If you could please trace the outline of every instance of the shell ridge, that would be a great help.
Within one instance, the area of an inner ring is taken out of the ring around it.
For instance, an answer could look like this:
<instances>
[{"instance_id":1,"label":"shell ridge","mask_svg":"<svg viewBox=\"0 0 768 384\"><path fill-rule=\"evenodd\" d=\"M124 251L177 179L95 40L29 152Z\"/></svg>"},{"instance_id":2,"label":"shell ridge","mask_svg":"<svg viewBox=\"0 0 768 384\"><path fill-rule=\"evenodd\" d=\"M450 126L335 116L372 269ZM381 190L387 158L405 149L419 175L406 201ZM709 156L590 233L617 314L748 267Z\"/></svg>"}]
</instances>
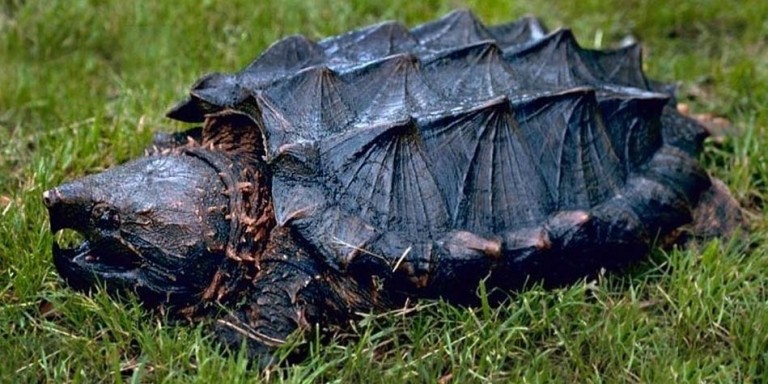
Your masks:
<instances>
[{"instance_id":1,"label":"shell ridge","mask_svg":"<svg viewBox=\"0 0 768 384\"><path fill-rule=\"evenodd\" d=\"M603 137L607 137L604 126L599 122L597 102L594 89L585 88L575 88L566 92L554 93L548 96L533 99L516 105L514 110L517 120L532 146L532 150L549 190L552 194L557 210L576 208L588 208L593 205L591 199L577 196L579 191L586 192L591 183L586 180L585 169L598 172L611 180L610 176L616 174L617 163L608 166L612 171L601 171L602 164L592 164L591 155L585 155L584 151L601 153L605 150L608 154L612 149ZM598 140L605 149L597 150L590 147L597 142L589 138L596 134L589 131L593 129L598 132ZM598 185L603 186L606 181L599 178L592 177Z\"/></svg>"},{"instance_id":2,"label":"shell ridge","mask_svg":"<svg viewBox=\"0 0 768 384\"><path fill-rule=\"evenodd\" d=\"M427 158L421 148L419 131L413 118L396 123L389 123L351 133L326 138L321 145L321 157L327 159L324 173L336 178L344 188L338 192L337 202L342 205L352 202L359 207L360 218L378 228L430 233L447 225L445 210L438 187L429 169ZM421 198L416 201L410 198L410 193L419 193Z\"/></svg>"},{"instance_id":3,"label":"shell ridge","mask_svg":"<svg viewBox=\"0 0 768 384\"><path fill-rule=\"evenodd\" d=\"M423 161L422 168L417 168L415 162L407 163L411 166L410 173L414 175L424 175L430 178L431 183L434 187L432 191L422 187L421 183L414 183L415 190L420 198L413 201L419 202L415 208L422 208L418 212L423 219L420 220L425 224L424 232L434 234L436 230L441 230L448 226L449 221L449 214L446 207L441 193L439 193L439 188L432 169L430 159L423 147L423 143L419 143L420 145L413 147L408 147L409 152L413 149L418 152L418 156L409 154L408 158L413 158L419 161ZM428 204L422 204L426 200L436 199L442 205L444 213L442 220L435 221L430 215Z\"/></svg>"},{"instance_id":4,"label":"shell ridge","mask_svg":"<svg viewBox=\"0 0 768 384\"><path fill-rule=\"evenodd\" d=\"M329 155L327 163L332 165L332 169L337 169L347 164L338 159L357 155L363 152L368 151L370 146L375 144L379 137L389 134L391 135L393 131L400 129L411 123L410 117L409 119L364 126L358 126L357 129L351 130L327 137L320 141L320 150L322 154L341 153L347 153L343 156ZM346 150L344 146L349 146Z\"/></svg>"},{"instance_id":5,"label":"shell ridge","mask_svg":"<svg viewBox=\"0 0 768 384\"><path fill-rule=\"evenodd\" d=\"M570 29L561 28L551 33L545 37L517 51L504 53L503 57L511 67L521 66L525 69L520 71L523 76L528 78L529 84L540 87L560 89L585 85L596 87L601 86L605 83L596 77L593 69L585 58L585 49L581 47ZM532 72L526 75L526 68L534 67ZM545 70L550 71L548 76L542 76Z\"/></svg>"},{"instance_id":6,"label":"shell ridge","mask_svg":"<svg viewBox=\"0 0 768 384\"><path fill-rule=\"evenodd\" d=\"M300 133L301 137L315 139L343 130L354 120L355 115L347 98L348 93L346 86L336 73L323 64L306 68L291 76L276 82L264 91L293 127L292 131Z\"/></svg>"},{"instance_id":7,"label":"shell ridge","mask_svg":"<svg viewBox=\"0 0 768 384\"><path fill-rule=\"evenodd\" d=\"M356 70L342 75L344 79L355 94L350 98L357 101L356 112L359 121L373 123L405 117L426 112L431 107L436 107L440 106L442 99L428 84L427 80L420 69L418 58L411 54L397 54L369 64Z\"/></svg>"},{"instance_id":8,"label":"shell ridge","mask_svg":"<svg viewBox=\"0 0 768 384\"><path fill-rule=\"evenodd\" d=\"M588 111L582 118L584 119L582 124L586 130L588 164L593 164L585 169L591 174L590 179L587 183L587 190L591 207L595 206L618 192L625 181L626 174L623 166L610 139L596 96L593 92L588 101Z\"/></svg>"},{"instance_id":9,"label":"shell ridge","mask_svg":"<svg viewBox=\"0 0 768 384\"><path fill-rule=\"evenodd\" d=\"M293 125L288 121L279 107L275 105L273 101L261 91L257 91L253 96L255 100L255 106L259 112L261 122L264 128L265 136L265 150L268 160L276 158L280 153L283 146L301 137L293 130Z\"/></svg>"},{"instance_id":10,"label":"shell ridge","mask_svg":"<svg viewBox=\"0 0 768 384\"><path fill-rule=\"evenodd\" d=\"M462 9L451 12L444 16L434 21L422 24L411 29L411 32L420 44L426 48L434 51L438 51L458 45L465 44L477 41L493 39L491 34L472 12L466 9Z\"/></svg>"},{"instance_id":11,"label":"shell ridge","mask_svg":"<svg viewBox=\"0 0 768 384\"><path fill-rule=\"evenodd\" d=\"M642 49L640 44L635 43L614 49L604 50L587 49L581 48L579 52L583 62L586 66L592 77L601 83L614 85L618 84L644 90L651 90L648 81L642 71Z\"/></svg>"},{"instance_id":12,"label":"shell ridge","mask_svg":"<svg viewBox=\"0 0 768 384\"><path fill-rule=\"evenodd\" d=\"M574 100L566 121L566 129L574 142L573 146L561 144L561 148L574 148L575 154L574 163L571 170L561 170L561 175L576 175L575 180L568 182L564 187L561 183L558 188L570 188L571 194L561 189L561 195L572 196L574 191L582 192L575 195L577 199L569 204L568 208L591 208L606 199L608 195L616 192L618 183L616 179L623 181L623 169L617 166L618 159L613 153L613 149L607 139L594 92L587 92ZM567 160L560 164L569 164ZM607 157L600 158L601 154Z\"/></svg>"},{"instance_id":13,"label":"shell ridge","mask_svg":"<svg viewBox=\"0 0 768 384\"><path fill-rule=\"evenodd\" d=\"M551 138L546 132L540 129L534 122L538 120L546 119L548 115L547 110L552 107L546 105L539 97L526 102L518 103L515 107L515 117L523 133L528 135L528 141L531 146L531 151L535 157L538 170L537 174L541 175L547 187L551 201L551 210L558 210L560 198L559 180L561 179L561 168L558 166L555 171L554 182L544 165L551 163L558 164L562 163L562 151L557 151L547 148L546 141ZM545 144L537 148L533 146L536 138L530 136L535 133L537 133L546 140L540 143ZM547 158L551 156L551 160Z\"/></svg>"},{"instance_id":14,"label":"shell ridge","mask_svg":"<svg viewBox=\"0 0 768 384\"><path fill-rule=\"evenodd\" d=\"M507 102L506 97L500 96L469 107L451 111L438 115L434 114L419 116L418 126L421 130L426 149L432 159L451 159L444 162L432 161L433 171L441 187L447 209L451 213L452 221L455 226L458 219L458 203L465 177L466 171L454 168L444 169L438 166L446 163L453 164L459 167L468 166L469 162L466 145L474 141L476 129L462 129L462 124L469 124L464 121L470 119L475 115L496 107L499 104ZM449 178L443 181L442 178Z\"/></svg>"},{"instance_id":15,"label":"shell ridge","mask_svg":"<svg viewBox=\"0 0 768 384\"><path fill-rule=\"evenodd\" d=\"M513 47L539 40L548 34L548 30L538 18L531 16L525 16L521 18L507 23L495 25L487 26L489 32L504 50L513 49Z\"/></svg>"},{"instance_id":16,"label":"shell ridge","mask_svg":"<svg viewBox=\"0 0 768 384\"><path fill-rule=\"evenodd\" d=\"M598 97L599 104L610 139L617 154L622 153L619 160L624 166L626 174L632 173L641 163L647 160L648 154L656 150L661 144L662 139L661 128L661 114L668 101L668 97L651 96L647 97L626 97L619 95L603 94ZM618 151L619 147L623 151Z\"/></svg>"},{"instance_id":17,"label":"shell ridge","mask_svg":"<svg viewBox=\"0 0 768 384\"><path fill-rule=\"evenodd\" d=\"M467 160L467 167L463 169L461 177L461 192L458 197L459 199L456 203L456 209L454 213L454 227L469 227L468 221L470 220L467 214L466 210L469 198L468 194L473 191L475 186L470 182L475 181L470 179L473 175L473 171L477 163L483 136L488 131L488 125L484 124L480 124L477 136L474 141Z\"/></svg>"},{"instance_id":18,"label":"shell ridge","mask_svg":"<svg viewBox=\"0 0 768 384\"><path fill-rule=\"evenodd\" d=\"M540 87L551 87L553 84L562 87L568 87L576 84L564 83L557 81L552 81L552 79L543 79L540 74L545 69L557 74L558 79L562 77L561 72L571 70L567 67L570 63L567 59L567 53L563 52L566 48L563 43L568 41L563 37L572 36L570 30L566 29L557 29L545 37L530 44L517 51L508 52L504 52L503 57L506 62L526 79L529 85L537 84ZM564 57L552 57L554 56L566 56Z\"/></svg>"},{"instance_id":19,"label":"shell ridge","mask_svg":"<svg viewBox=\"0 0 768 384\"><path fill-rule=\"evenodd\" d=\"M288 36L273 43L262 52L261 55L246 66L240 73L243 74L257 74L262 76L270 74L270 71L284 74L291 70L300 70L308 66L320 64L324 61L325 57L324 52L319 45L303 35L297 34Z\"/></svg>"},{"instance_id":20,"label":"shell ridge","mask_svg":"<svg viewBox=\"0 0 768 384\"><path fill-rule=\"evenodd\" d=\"M495 40L485 40L441 52L423 61L422 66L429 83L441 89L441 93L455 100L480 99L497 96L514 87L517 82L512 72L502 57L502 52Z\"/></svg>"},{"instance_id":21,"label":"shell ridge","mask_svg":"<svg viewBox=\"0 0 768 384\"><path fill-rule=\"evenodd\" d=\"M387 21L358 29L339 35L321 40L318 44L324 51L332 68L337 69L357 65L361 62L365 62L400 53L415 52L418 47L418 43L407 28L399 22Z\"/></svg>"},{"instance_id":22,"label":"shell ridge","mask_svg":"<svg viewBox=\"0 0 768 384\"><path fill-rule=\"evenodd\" d=\"M490 228L497 228L500 223L511 223L518 219L521 223L528 223L544 216L543 210L537 200L546 201L538 195L545 187L537 175L531 171L535 169L528 145L520 131L507 98L500 96L449 115L421 117L420 123L426 148L432 160L433 172L443 194L453 223L453 227L479 231ZM499 188L514 191L496 194Z\"/></svg>"}]
</instances>

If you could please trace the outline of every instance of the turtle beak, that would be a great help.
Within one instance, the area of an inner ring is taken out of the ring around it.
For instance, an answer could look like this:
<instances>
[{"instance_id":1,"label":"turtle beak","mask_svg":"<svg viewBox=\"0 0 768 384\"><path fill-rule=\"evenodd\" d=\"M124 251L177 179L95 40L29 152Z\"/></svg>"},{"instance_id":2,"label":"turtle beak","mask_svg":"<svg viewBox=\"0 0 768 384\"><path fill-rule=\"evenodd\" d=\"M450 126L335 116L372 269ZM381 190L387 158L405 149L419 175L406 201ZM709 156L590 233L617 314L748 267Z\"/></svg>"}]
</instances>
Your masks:
<instances>
[{"instance_id":1,"label":"turtle beak","mask_svg":"<svg viewBox=\"0 0 768 384\"><path fill-rule=\"evenodd\" d=\"M42 196L43 203L48 210L50 223L51 233L55 234L61 230L70 229L82 234L86 231L89 220L89 213L92 205L91 196L84 184L78 180L60 186L44 192ZM84 278L84 269L79 266L75 262L76 255L86 254L89 247L88 241L84 241L76 247L71 249L64 249L54 240L52 247L53 260L58 272L70 285L80 289L86 289L91 282Z\"/></svg>"},{"instance_id":2,"label":"turtle beak","mask_svg":"<svg viewBox=\"0 0 768 384\"><path fill-rule=\"evenodd\" d=\"M55 233L63 229L69 229L80 230L85 229L89 221L89 217L93 202L91 194L86 186L80 181L75 181L44 192L42 197L43 203L47 208L49 213L51 232Z\"/></svg>"},{"instance_id":3,"label":"turtle beak","mask_svg":"<svg viewBox=\"0 0 768 384\"><path fill-rule=\"evenodd\" d=\"M59 274L66 280L69 285L77 289L87 289L98 279L129 283L135 276L134 270L138 262L138 255L118 237L114 237L95 228L91 218L95 201L89 177L59 186L43 193L42 199L49 212L51 230L53 234L63 230L71 230L80 234L83 240L72 248L64 248L54 241L52 245L53 260Z\"/></svg>"}]
</instances>

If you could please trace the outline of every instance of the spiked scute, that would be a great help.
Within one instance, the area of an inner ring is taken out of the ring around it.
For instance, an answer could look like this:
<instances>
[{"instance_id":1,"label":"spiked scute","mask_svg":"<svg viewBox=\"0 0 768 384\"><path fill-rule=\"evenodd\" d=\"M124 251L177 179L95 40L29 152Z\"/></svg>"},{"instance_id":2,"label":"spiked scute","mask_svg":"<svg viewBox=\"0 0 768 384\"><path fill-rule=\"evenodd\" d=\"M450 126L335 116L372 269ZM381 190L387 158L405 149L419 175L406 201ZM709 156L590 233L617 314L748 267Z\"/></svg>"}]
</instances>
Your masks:
<instances>
[{"instance_id":1,"label":"spiked scute","mask_svg":"<svg viewBox=\"0 0 768 384\"><path fill-rule=\"evenodd\" d=\"M99 249L98 259L113 260L105 267L81 256L95 254L87 248L57 253L57 268L70 281L84 281L71 274L88 269L88 282L113 278L98 271L131 267L135 291L151 281L156 292L160 275L185 289L184 315L212 310L193 301L216 302L229 310L216 324L224 344L248 342L251 352L269 362L269 351L294 331L314 322L341 322L356 312L398 305L408 298L441 297L459 302L473 302L479 281L508 291L542 279L548 285L564 284L604 269L615 270L646 255L655 237L669 235L695 219L707 222L688 226L707 236L726 234L739 223L738 209L722 185L713 182L695 160L705 133L700 126L677 112L671 88L647 79L642 71L640 46L634 44L606 51L582 49L568 29L550 32L533 17L488 28L467 11L457 11L409 30L399 23L385 22L315 42L295 35L276 42L239 73L205 75L193 85L189 96L167 113L173 119L204 124L183 133L157 136L152 156L172 158L174 163L214 168L198 175L208 180L170 184L199 205L194 225L175 223L155 229L172 243L177 230L204 228L207 249L175 246L191 254L157 253L151 256L219 262L219 266L205 274L211 281L187 283L175 264L145 278L141 269L148 258L130 234L119 235L129 262L115 261ZM76 207L62 206L68 188L59 188L45 195L53 223L61 223L60 212L73 212L97 224L105 214L88 210L95 202L87 201ZM108 250L109 238L86 224L69 226L87 232L90 243ZM117 201L121 218L147 214ZM184 191L187 185L217 186L211 190ZM109 236L118 236L120 224L111 223ZM152 169L133 166L137 172L153 173ZM99 188L109 191L122 188L118 184Z\"/></svg>"}]
</instances>

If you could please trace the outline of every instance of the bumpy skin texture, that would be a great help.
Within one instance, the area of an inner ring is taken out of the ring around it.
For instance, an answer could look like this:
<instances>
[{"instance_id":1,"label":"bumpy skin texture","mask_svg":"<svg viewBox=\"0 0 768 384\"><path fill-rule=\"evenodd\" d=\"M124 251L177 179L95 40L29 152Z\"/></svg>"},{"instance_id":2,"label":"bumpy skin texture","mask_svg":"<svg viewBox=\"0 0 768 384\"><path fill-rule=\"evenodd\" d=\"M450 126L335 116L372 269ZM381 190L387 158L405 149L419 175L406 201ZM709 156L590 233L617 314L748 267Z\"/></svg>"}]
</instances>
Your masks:
<instances>
[{"instance_id":1,"label":"bumpy skin texture","mask_svg":"<svg viewBox=\"0 0 768 384\"><path fill-rule=\"evenodd\" d=\"M442 297L457 302L473 303L479 281L505 292L539 280L551 285L563 284L603 269L616 269L645 256L652 241L690 223L694 215L702 219L694 227L710 236L726 232L738 218L737 210L721 185L711 189L711 180L694 158L706 133L697 123L677 113L671 87L647 80L643 73L637 44L603 52L580 48L567 29L549 33L535 18L487 28L469 12L459 11L409 30L396 23L382 23L314 43L299 35L278 41L240 73L207 75L194 84L190 97L168 112L173 119L204 124L186 132L157 136L149 156L49 191L43 196L51 214L52 229L74 228L89 240L75 250L53 249L58 272L74 287L88 289L98 280L113 288L134 290L150 305L172 305L181 315L217 317L216 327L223 342L234 347L247 340L251 353L269 363L269 352L293 332L315 323L340 324L356 312L399 306L406 298ZM698 207L699 196L706 191L706 206Z\"/></svg>"}]
</instances>

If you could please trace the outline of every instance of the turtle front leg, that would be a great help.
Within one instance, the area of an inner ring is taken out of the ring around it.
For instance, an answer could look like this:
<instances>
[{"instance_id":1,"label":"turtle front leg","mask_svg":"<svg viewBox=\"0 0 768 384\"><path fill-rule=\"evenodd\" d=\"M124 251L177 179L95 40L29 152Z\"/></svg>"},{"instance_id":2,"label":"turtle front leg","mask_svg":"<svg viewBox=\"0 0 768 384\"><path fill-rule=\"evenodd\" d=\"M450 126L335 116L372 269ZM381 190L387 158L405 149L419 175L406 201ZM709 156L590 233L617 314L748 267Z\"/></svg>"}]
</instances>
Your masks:
<instances>
[{"instance_id":1,"label":"turtle front leg","mask_svg":"<svg viewBox=\"0 0 768 384\"><path fill-rule=\"evenodd\" d=\"M273 353L276 348L284 344L291 335L311 328L314 324L337 325L347 321L356 312L369 311L378 305L373 297L349 279L343 279L338 273L324 266L306 244L299 243L289 228L277 227L272 231L268 248L259 261L259 270L233 310L217 320L215 326L218 339L231 350L238 350L245 342L249 357L263 367L276 363Z\"/></svg>"}]
</instances>

